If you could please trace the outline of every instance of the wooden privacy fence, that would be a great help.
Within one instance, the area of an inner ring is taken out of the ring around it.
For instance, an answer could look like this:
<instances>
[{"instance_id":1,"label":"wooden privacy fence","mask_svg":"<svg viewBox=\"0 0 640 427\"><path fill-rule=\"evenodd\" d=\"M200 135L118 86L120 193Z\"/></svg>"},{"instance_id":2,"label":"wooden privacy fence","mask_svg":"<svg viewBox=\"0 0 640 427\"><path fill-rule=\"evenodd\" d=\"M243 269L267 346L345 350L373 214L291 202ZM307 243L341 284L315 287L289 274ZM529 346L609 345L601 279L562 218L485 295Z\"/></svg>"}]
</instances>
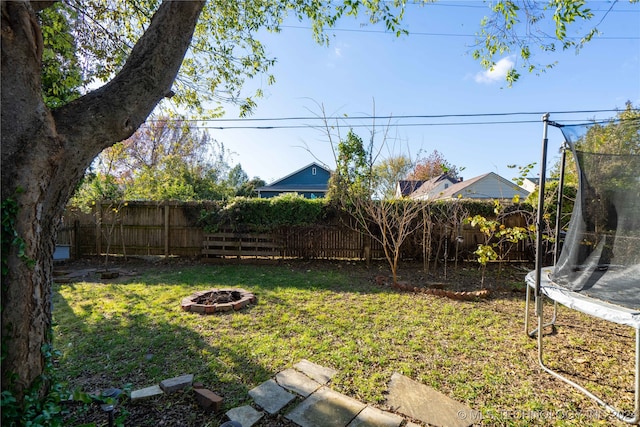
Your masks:
<instances>
[{"instance_id":1,"label":"wooden privacy fence","mask_svg":"<svg viewBox=\"0 0 640 427\"><path fill-rule=\"evenodd\" d=\"M94 206L91 212L69 211L64 216L62 230L66 230L67 235L58 233L58 242L62 237L73 241L72 256L97 255L107 253L125 255L199 256L202 248L203 230L196 224L200 208L195 204L176 202L129 202L125 204L109 204L105 203ZM72 234L76 237L66 237Z\"/></svg>"},{"instance_id":2,"label":"wooden privacy fence","mask_svg":"<svg viewBox=\"0 0 640 427\"><path fill-rule=\"evenodd\" d=\"M383 249L379 243L358 232L345 227L337 226L323 226L282 228L271 233L235 233L231 231L204 234L202 254L206 258L212 258L229 256L236 257L300 258L307 259L374 259L384 257Z\"/></svg>"},{"instance_id":3,"label":"wooden privacy fence","mask_svg":"<svg viewBox=\"0 0 640 427\"><path fill-rule=\"evenodd\" d=\"M259 257L278 257L281 253L281 248L273 234L220 232L222 233L204 234L202 249L202 254L204 258L233 256L238 257L246 256Z\"/></svg>"},{"instance_id":4,"label":"wooden privacy fence","mask_svg":"<svg viewBox=\"0 0 640 427\"><path fill-rule=\"evenodd\" d=\"M240 233L227 230L216 233L205 233L198 223L201 206L197 204L177 202L129 202L125 204L102 204L94 206L91 212L68 211L65 215L57 237L58 245L69 245L71 257L106 254L202 257L206 258L225 257L255 257L321 259L384 259L384 252L380 243L367 235L340 224L311 226L283 227L268 233ZM483 234L467 225L455 230L435 228L432 233L432 256L442 257L446 247L443 242L448 242L447 256L452 257L457 254L460 258L473 258L472 252L484 241ZM401 250L403 259L418 259L425 253L422 247L422 231L418 231L409 237ZM529 242L521 242L509 251L508 259L528 259L531 255ZM524 225L525 219L516 215L508 220L507 226Z\"/></svg>"}]
</instances>

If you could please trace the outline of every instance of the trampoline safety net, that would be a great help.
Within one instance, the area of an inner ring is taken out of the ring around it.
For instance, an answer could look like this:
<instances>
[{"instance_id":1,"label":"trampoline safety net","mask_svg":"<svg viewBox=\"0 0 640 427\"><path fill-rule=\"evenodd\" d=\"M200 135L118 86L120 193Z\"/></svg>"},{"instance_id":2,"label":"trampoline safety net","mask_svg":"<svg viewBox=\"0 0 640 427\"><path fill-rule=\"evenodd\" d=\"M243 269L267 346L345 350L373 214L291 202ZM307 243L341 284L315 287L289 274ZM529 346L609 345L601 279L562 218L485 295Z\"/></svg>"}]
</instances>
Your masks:
<instances>
[{"instance_id":1,"label":"trampoline safety net","mask_svg":"<svg viewBox=\"0 0 640 427\"><path fill-rule=\"evenodd\" d=\"M563 125L561 129L574 157L578 175L578 193L562 250L551 277L556 284L589 297L631 309L640 309L640 119L630 119L584 125Z\"/></svg>"}]
</instances>

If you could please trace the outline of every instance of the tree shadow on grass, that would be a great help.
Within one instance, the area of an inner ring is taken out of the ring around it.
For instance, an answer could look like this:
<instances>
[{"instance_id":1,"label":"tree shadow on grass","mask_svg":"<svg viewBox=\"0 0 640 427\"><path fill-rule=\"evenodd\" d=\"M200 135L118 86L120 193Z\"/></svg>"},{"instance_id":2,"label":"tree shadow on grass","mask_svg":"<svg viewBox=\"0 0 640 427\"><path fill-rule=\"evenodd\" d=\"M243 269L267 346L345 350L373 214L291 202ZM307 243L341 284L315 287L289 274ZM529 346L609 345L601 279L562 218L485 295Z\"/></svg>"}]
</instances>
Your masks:
<instances>
[{"instance_id":1,"label":"tree shadow on grass","mask_svg":"<svg viewBox=\"0 0 640 427\"><path fill-rule=\"evenodd\" d=\"M199 315L179 312L177 316L153 316L152 310L146 313L140 307L146 303L145 297L126 291L126 287L104 289L103 298L96 298L89 303L81 299L73 299L73 294L84 291L78 285L74 291L71 285L55 285L53 298L54 334L54 347L63 353L56 366L57 377L72 390L77 389L94 395L112 387L134 390L158 384L162 380L186 374L194 374L194 380L224 398L224 409L221 414L208 413L198 407L191 389L137 403L126 400L120 407L128 412L127 425L157 425L162 420L167 425L200 425L221 418L226 410L249 401L248 390L276 374L252 357L246 346L227 345L223 335L214 341L206 337L208 318ZM96 405L83 405L71 404L65 425L77 425L89 422L104 422L107 418ZM112 299L128 298L131 310L110 307ZM175 414L181 419L172 421L171 414ZM82 286L105 286L101 284L84 284Z\"/></svg>"}]
</instances>

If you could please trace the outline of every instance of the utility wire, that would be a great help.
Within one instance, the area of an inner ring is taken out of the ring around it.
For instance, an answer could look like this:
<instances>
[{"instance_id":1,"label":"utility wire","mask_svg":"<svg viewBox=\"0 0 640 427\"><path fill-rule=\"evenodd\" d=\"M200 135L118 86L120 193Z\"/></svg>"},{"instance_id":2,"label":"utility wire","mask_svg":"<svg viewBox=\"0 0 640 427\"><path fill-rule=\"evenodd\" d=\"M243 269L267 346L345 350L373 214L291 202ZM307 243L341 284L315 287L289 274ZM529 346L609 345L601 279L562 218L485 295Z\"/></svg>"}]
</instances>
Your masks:
<instances>
[{"instance_id":1,"label":"utility wire","mask_svg":"<svg viewBox=\"0 0 640 427\"><path fill-rule=\"evenodd\" d=\"M388 125L390 127L394 127L445 126L483 125L532 123L540 123L540 120L516 120L512 121L502 121L480 122L465 122L443 123L401 123ZM215 126L207 125L205 126L195 126L199 129L227 130L232 129L245 129L264 130L287 129L300 129L319 128L319 126L303 125L287 125L265 126ZM331 128L371 128L371 125L367 124L351 124L345 123L343 124L328 125ZM381 127L386 127L386 125L381 125Z\"/></svg>"},{"instance_id":2,"label":"utility wire","mask_svg":"<svg viewBox=\"0 0 640 427\"><path fill-rule=\"evenodd\" d=\"M407 29L409 36L445 37L476 37L476 34L441 33L423 32L414 32ZM341 32L364 33L392 34L391 32L384 30L354 29L338 28L326 28L327 32ZM592 40L639 40L640 37L636 36L598 36ZM284 25L280 28L311 30L311 28L306 26L288 25ZM552 39L556 39L556 37L550 36L540 36L540 38ZM581 37L568 37L566 38L571 40L578 39Z\"/></svg>"},{"instance_id":3,"label":"utility wire","mask_svg":"<svg viewBox=\"0 0 640 427\"><path fill-rule=\"evenodd\" d=\"M487 5L481 4L477 4L477 2L436 2L425 5L413 3L407 3L406 6L427 7L431 8L440 7L462 8L473 9L487 9ZM631 12L631 13L639 11L635 9L625 9L621 10L615 10L612 12L622 13ZM593 12L598 12L607 11L607 9L599 9L589 9ZM393 3L389 1L386 1L382 3ZM614 4L618 1L616 0Z\"/></svg>"},{"instance_id":4,"label":"utility wire","mask_svg":"<svg viewBox=\"0 0 640 427\"><path fill-rule=\"evenodd\" d=\"M538 120L516 120L494 121L456 122L418 123L398 123L386 125L381 125L381 127L391 127L395 128L406 127L424 127L447 126L468 126L491 125L519 124L532 123L539 123L542 121ZM200 129L217 130L265 130L288 129L315 129L324 128L324 126L318 126L301 124L299 125L285 125L263 126L238 125L226 126L202 125L194 125L193 127ZM606 124L610 123L613 119L585 122L583 118L579 120L561 120L564 125L569 125L578 126L583 125ZM337 123L333 125L328 125L328 127L333 129L354 128L371 128L370 124ZM639 122L639 118L631 118L629 119L616 119L619 121Z\"/></svg>"},{"instance_id":5,"label":"utility wire","mask_svg":"<svg viewBox=\"0 0 640 427\"><path fill-rule=\"evenodd\" d=\"M202 119L160 119L148 120L149 122L160 121L174 121L189 122L212 123L258 122L287 121L322 121L329 122L340 121L344 122L356 120L393 120L416 119L435 119L458 118L498 117L521 116L541 116L548 113L552 115L583 114L608 113L618 113L623 110L618 109L602 109L598 110L578 110L531 112L508 112L486 113L441 114L433 115L420 115L416 114L408 115L399 115L347 116L331 116L327 117L319 116L298 116L282 117L260 118L224 118ZM503 121L502 123L519 123L525 121ZM442 123L445 124L465 124L462 122L457 123ZM535 122L541 120L529 120L528 122ZM631 111L640 111L640 109L631 109ZM475 122L468 124L475 124Z\"/></svg>"},{"instance_id":6,"label":"utility wire","mask_svg":"<svg viewBox=\"0 0 640 427\"><path fill-rule=\"evenodd\" d=\"M487 5L483 4L478 4L478 1L449 1L445 2L437 2L426 4L427 3L411 2L406 2L405 5L407 7L426 7L430 8L443 7L459 8L476 9L488 9ZM636 12L638 10L624 9L622 10L616 10L613 12ZM379 3L394 5L394 1L384 0ZM600 12L605 11L608 9L589 9L593 12ZM609 2L604 0L599 3L607 3ZM329 2L330 4L334 5L334 2ZM595 4L598 1L594 1Z\"/></svg>"}]
</instances>

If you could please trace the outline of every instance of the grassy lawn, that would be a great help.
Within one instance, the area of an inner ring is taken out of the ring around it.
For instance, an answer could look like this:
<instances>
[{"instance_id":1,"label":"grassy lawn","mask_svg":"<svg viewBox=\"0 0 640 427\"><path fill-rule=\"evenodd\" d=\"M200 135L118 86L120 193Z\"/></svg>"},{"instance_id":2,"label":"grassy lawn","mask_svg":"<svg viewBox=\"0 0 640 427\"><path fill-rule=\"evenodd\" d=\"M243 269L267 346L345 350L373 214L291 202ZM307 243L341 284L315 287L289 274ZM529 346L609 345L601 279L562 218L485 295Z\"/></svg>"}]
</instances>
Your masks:
<instances>
[{"instance_id":1,"label":"grassy lawn","mask_svg":"<svg viewBox=\"0 0 640 427\"><path fill-rule=\"evenodd\" d=\"M538 368L535 342L523 333L524 293L494 292L489 299L478 301L456 301L429 295L400 292L373 283L376 270L357 265L329 266L321 264L275 265L183 265L152 269L114 283L86 282L54 285L55 346L63 353L57 367L62 380L89 392L130 383L134 389L153 385L166 378L191 373L208 388L224 397L225 410L249 402L247 391L303 358L339 370L330 387L364 402L385 409L385 390L393 372L400 372L482 412L486 425L520 425L591 426L618 425L605 411ZM591 390L632 410L633 358L633 331L561 308L557 332L546 339L550 364L590 384ZM180 301L191 293L216 287L240 287L255 293L259 303L240 311L205 316L181 311ZM194 415L190 425L219 425L220 415Z\"/></svg>"}]
</instances>

